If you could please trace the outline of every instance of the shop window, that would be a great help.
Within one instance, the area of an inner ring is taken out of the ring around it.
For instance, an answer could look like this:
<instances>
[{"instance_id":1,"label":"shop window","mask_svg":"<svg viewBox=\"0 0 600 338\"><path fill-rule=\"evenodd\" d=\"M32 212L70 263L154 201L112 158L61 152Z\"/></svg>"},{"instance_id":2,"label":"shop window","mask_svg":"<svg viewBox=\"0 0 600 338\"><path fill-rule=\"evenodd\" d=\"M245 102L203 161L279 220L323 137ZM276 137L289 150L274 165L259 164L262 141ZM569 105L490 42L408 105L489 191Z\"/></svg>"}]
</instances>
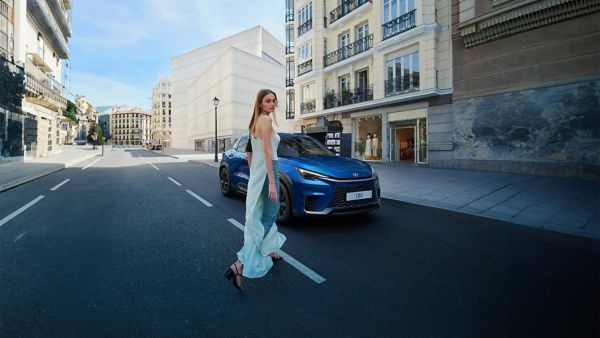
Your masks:
<instances>
[{"instance_id":1,"label":"shop window","mask_svg":"<svg viewBox=\"0 0 600 338\"><path fill-rule=\"evenodd\" d=\"M382 152L382 142L381 138L382 132L382 123L381 116L369 116L371 117L366 117L355 119L355 132L353 133L354 137L354 158L365 160L381 160Z\"/></svg>"}]
</instances>

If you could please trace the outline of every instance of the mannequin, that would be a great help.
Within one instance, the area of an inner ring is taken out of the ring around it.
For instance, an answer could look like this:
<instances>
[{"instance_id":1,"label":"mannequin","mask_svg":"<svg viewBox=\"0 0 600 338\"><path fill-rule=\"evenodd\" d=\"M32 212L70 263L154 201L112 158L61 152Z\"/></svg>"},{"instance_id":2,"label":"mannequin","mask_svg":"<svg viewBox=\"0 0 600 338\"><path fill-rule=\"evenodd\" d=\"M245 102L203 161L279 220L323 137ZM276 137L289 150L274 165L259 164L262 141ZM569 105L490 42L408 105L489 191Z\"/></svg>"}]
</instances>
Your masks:
<instances>
[{"instance_id":1,"label":"mannequin","mask_svg":"<svg viewBox=\"0 0 600 338\"><path fill-rule=\"evenodd\" d=\"M364 155L365 159L370 160L372 155L372 145L371 134L369 133L368 132L365 147L365 151Z\"/></svg>"},{"instance_id":2,"label":"mannequin","mask_svg":"<svg viewBox=\"0 0 600 338\"><path fill-rule=\"evenodd\" d=\"M378 160L379 160L378 149L379 144L378 143L379 141L377 137L377 134L374 133L373 135L372 142L372 153L373 159Z\"/></svg>"}]
</instances>

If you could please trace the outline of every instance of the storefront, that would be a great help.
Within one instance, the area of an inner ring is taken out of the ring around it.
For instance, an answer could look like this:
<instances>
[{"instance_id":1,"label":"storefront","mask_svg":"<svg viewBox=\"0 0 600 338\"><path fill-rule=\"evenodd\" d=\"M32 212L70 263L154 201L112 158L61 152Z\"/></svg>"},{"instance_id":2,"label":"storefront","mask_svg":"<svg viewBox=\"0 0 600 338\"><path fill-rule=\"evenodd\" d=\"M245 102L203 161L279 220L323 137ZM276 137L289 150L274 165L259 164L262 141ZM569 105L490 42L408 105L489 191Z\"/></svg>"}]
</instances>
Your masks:
<instances>
[{"instance_id":1,"label":"storefront","mask_svg":"<svg viewBox=\"0 0 600 338\"><path fill-rule=\"evenodd\" d=\"M354 149L354 158L365 160L382 160L382 143L381 139L382 131L382 120L381 115L374 115L365 117L355 118L353 123L354 129L353 135Z\"/></svg>"},{"instance_id":2,"label":"storefront","mask_svg":"<svg viewBox=\"0 0 600 338\"><path fill-rule=\"evenodd\" d=\"M424 164L428 162L427 153L428 149L427 144L428 140L427 133L427 108L408 111L388 113L389 157L390 162L413 163Z\"/></svg>"}]
</instances>

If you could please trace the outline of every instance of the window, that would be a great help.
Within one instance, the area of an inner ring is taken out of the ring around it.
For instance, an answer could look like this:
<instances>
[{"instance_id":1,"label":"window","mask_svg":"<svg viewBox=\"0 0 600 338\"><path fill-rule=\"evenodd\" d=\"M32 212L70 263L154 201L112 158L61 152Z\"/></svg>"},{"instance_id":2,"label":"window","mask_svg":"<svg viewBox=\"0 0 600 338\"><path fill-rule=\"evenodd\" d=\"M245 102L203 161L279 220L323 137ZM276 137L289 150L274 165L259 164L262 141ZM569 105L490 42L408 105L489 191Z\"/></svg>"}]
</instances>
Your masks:
<instances>
[{"instance_id":1,"label":"window","mask_svg":"<svg viewBox=\"0 0 600 338\"><path fill-rule=\"evenodd\" d=\"M420 76L419 59L419 52L413 52L415 53L408 54L398 57L386 61L385 74L386 78L385 85L385 94L388 95L397 92L402 92L411 89L418 89Z\"/></svg>"},{"instance_id":2,"label":"window","mask_svg":"<svg viewBox=\"0 0 600 338\"><path fill-rule=\"evenodd\" d=\"M248 135L244 135L240 137L240 139L236 145L234 149L239 152L245 152L246 145L248 141L249 136Z\"/></svg>"},{"instance_id":3,"label":"window","mask_svg":"<svg viewBox=\"0 0 600 338\"><path fill-rule=\"evenodd\" d=\"M386 23L403 15L415 9L415 0L384 0L384 18L383 22Z\"/></svg>"},{"instance_id":4,"label":"window","mask_svg":"<svg viewBox=\"0 0 600 338\"><path fill-rule=\"evenodd\" d=\"M312 40L310 40L300 46L298 55L299 63L302 63L311 59L312 59Z\"/></svg>"}]
</instances>

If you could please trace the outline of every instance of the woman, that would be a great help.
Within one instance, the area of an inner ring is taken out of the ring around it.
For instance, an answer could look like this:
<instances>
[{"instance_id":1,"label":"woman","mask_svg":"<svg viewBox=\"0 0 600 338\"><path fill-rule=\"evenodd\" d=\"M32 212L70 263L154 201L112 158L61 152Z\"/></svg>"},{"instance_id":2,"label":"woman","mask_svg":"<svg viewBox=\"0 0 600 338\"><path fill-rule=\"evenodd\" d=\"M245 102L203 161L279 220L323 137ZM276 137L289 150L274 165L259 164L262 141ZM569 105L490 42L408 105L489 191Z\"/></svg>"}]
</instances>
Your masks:
<instances>
[{"instance_id":1,"label":"woman","mask_svg":"<svg viewBox=\"0 0 600 338\"><path fill-rule=\"evenodd\" d=\"M249 278L258 278L264 276L273 265L273 260L277 261L283 258L276 252L286 240L285 236L279 233L275 222L279 209L278 193L279 189L279 166L277 158L277 149L280 139L272 125L275 118L275 109L277 105L277 96L272 90L262 89L257 93L252 116L249 125L249 135L251 147L248 153L248 160L250 171L246 201L246 212L244 234L244 245L237 254L238 260L231 265L225 273L225 277L232 282L237 289L242 293L242 276ZM253 154L252 149L256 150Z\"/></svg>"}]
</instances>

